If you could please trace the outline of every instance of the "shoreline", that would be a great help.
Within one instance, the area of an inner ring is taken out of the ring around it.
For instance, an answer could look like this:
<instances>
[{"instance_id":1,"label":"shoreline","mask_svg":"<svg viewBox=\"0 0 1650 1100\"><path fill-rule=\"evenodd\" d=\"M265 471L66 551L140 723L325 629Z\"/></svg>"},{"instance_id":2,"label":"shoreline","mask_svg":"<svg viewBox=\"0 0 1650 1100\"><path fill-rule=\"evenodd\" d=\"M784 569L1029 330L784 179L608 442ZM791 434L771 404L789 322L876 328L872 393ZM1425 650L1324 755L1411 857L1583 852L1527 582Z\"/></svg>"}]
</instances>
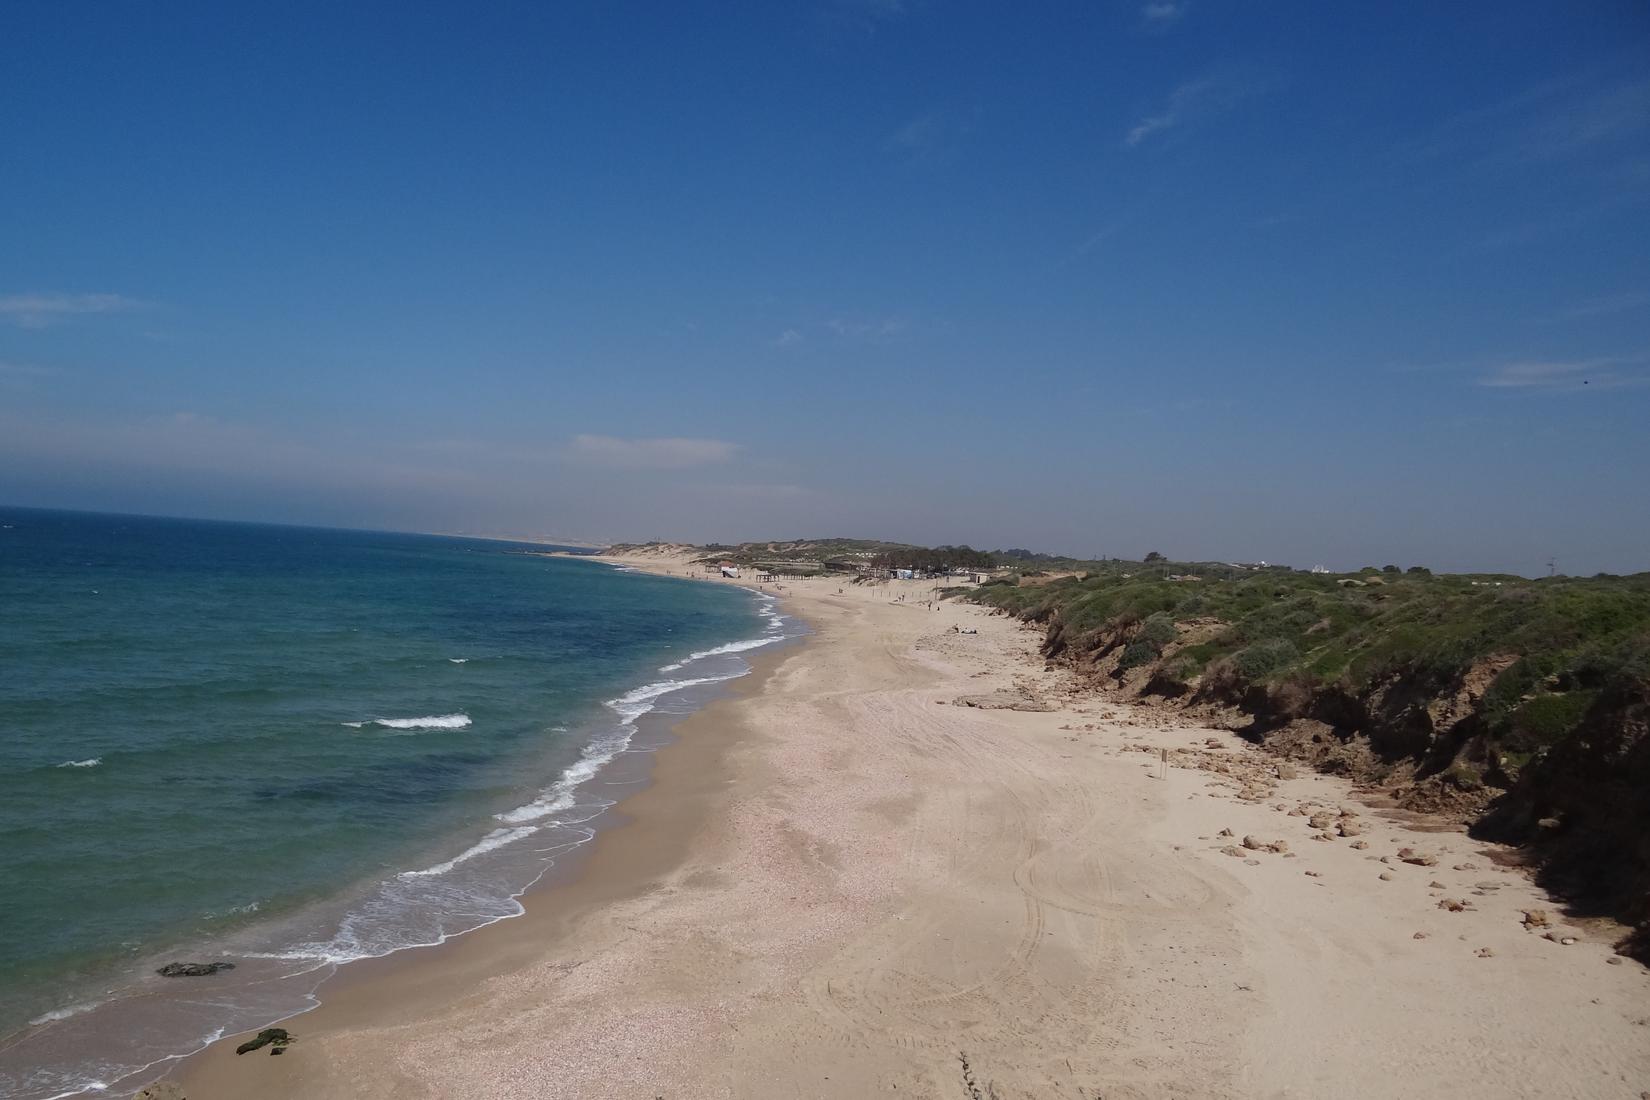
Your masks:
<instances>
[{"instance_id":1,"label":"shoreline","mask_svg":"<svg viewBox=\"0 0 1650 1100\"><path fill-rule=\"evenodd\" d=\"M350 962L329 979L317 1006L287 1020L299 1034L364 1026L391 1026L407 1016L437 1011L451 999L450 986L473 987L528 963L544 941L569 935L573 926L601 907L637 898L646 892L652 878L682 864L720 783L718 763L736 738L706 714L721 704L755 693L787 653L810 643L806 633L744 656L751 671L721 683L721 693L691 714L674 722L663 716L649 716L663 742L642 750L649 762L641 775L625 781L642 785L609 808L591 840L568 853L550 873L519 896L523 913L448 938L441 943ZM288 1086L264 1073L254 1087L245 1078L245 1062L232 1049L252 1032L225 1036L183 1059L159 1082L180 1084L185 1093L213 1096L301 1095L297 1081ZM592 867L603 857L624 863L623 875L590 874ZM507 924L515 934L507 941L481 942ZM292 1059L270 1067L279 1070L298 1063ZM657 792L668 776L669 792Z\"/></svg>"},{"instance_id":2,"label":"shoreline","mask_svg":"<svg viewBox=\"0 0 1650 1100\"><path fill-rule=\"evenodd\" d=\"M316 912L343 905L345 928L357 908L396 879L437 873L502 846L490 843L501 832L521 832L524 822L557 839L524 843L514 858L521 873L511 895L436 905L437 934L427 942L405 942L376 953L333 958L316 955L309 965L282 964L279 959L303 960L281 938L280 928L316 919L311 910L276 916L274 947L261 944L256 924L229 934L239 939L197 949L207 956L234 960L238 972L224 980L155 983L145 968L132 986L85 998L67 1011L50 1011L6 1038L23 1071L39 1071L75 1059L80 1083L47 1084L41 1095L132 1094L162 1075L170 1075L224 1039L225 1030L246 1027L257 1012L262 1029L307 1016L360 968L430 951L523 914L523 898L576 876L594 839L624 819L615 808L631 792L650 783L652 753L670 742L675 722L719 697L752 670L748 649L781 650L799 636L795 623L777 613L774 600L751 600L757 630L731 634L728 640L661 659L675 662L649 670L613 698L591 708L607 716L587 724L582 750L544 774L550 778L532 802L497 815L488 836L454 834L451 859L431 853L429 869L366 878L340 895L355 902L317 901ZM96 1061L96 1049L118 1054L119 1046L100 1045L99 1035L132 1035L161 1049L125 1063ZM177 1005L194 1014L171 1039L154 1022ZM216 1000L222 1001L208 1017L200 1014ZM187 1026L191 1018L206 1025L195 1031ZM487 900L487 910L473 907L475 900Z\"/></svg>"},{"instance_id":3,"label":"shoreline","mask_svg":"<svg viewBox=\"0 0 1650 1100\"><path fill-rule=\"evenodd\" d=\"M965 1085L1011 1097L1575 1096L1637 1096L1650 1068L1642 1040L1650 990L1643 968L1610 963L1608 944L1552 916L1573 946L1540 937L1519 918L1552 903L1465 834L1358 804L1345 783L1322 776L1291 777L1233 736L1074 693L1069 680L1033 661L1035 642L1014 622L950 603L932 612L895 594L921 585L897 582L876 591L812 578L774 587L815 633L800 645L748 655L753 671L674 729L675 740L653 758L653 782L615 807L625 821L588 844L576 875L523 896L526 914L432 947L355 965L292 1029L297 1041L278 1062L233 1056L229 1039L184 1063L172 1078L190 1098L775 1096L956 1095ZM1313 843L1304 806L1349 815L1349 838ZM629 559L614 564L668 573L682 562ZM1421 866L1398 858L1403 847L1426 849Z\"/></svg>"}]
</instances>

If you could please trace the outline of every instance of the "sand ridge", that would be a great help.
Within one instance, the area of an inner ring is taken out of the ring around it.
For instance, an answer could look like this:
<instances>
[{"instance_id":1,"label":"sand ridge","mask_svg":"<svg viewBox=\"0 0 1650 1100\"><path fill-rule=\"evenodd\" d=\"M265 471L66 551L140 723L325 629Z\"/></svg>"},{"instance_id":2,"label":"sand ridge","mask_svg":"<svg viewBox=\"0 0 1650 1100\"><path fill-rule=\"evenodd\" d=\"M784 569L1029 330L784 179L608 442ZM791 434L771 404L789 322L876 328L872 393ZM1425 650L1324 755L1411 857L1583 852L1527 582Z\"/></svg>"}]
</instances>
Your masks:
<instances>
[{"instance_id":1,"label":"sand ridge","mask_svg":"<svg viewBox=\"0 0 1650 1100\"><path fill-rule=\"evenodd\" d=\"M194 1100L234 1097L1061 1097L1638 1097L1650 1084L1650 979L1636 963L1613 964L1606 945L1458 831L1434 832L1357 802L1342 781L1285 770L1235 737L1093 700L1035 657L1036 636L1007 619L931 597L924 581L862 587L818 577L776 586L817 632L805 645L756 658L757 674L680 726L680 741L658 754L655 785L622 806L632 823L602 835L579 882L528 896L526 916L359 973L289 1025L298 1040L280 1059L233 1056L231 1039L186 1064L179 1081ZM677 553L627 561L632 567L698 575Z\"/></svg>"}]
</instances>

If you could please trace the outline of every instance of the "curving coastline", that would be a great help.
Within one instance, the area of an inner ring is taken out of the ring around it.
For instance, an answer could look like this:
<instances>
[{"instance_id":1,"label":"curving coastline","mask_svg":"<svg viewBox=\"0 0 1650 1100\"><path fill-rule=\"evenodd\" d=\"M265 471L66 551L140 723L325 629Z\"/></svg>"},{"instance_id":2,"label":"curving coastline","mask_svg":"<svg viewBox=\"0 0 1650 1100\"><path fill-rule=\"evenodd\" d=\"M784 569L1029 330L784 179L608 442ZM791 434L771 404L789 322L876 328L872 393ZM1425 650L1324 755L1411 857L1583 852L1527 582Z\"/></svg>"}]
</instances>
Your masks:
<instances>
[{"instance_id":1,"label":"curving coastline","mask_svg":"<svg viewBox=\"0 0 1650 1100\"><path fill-rule=\"evenodd\" d=\"M233 974L212 977L211 986L141 978L140 984L42 1012L0 1044L0 1093L23 1100L54 1100L83 1095L131 1095L173 1065L231 1033L281 1023L316 1007L327 984L355 963L433 947L523 913L520 897L543 881L565 874L570 859L606 825L621 793L647 780L639 762L667 739L669 723L702 705L750 668L739 655L747 649L783 643L794 636L794 624L774 610L772 599L758 600L762 634L707 648L656 669L655 676L603 703L609 722L588 732L583 750L528 802L494 815L498 826L449 857L373 880L308 908L201 943L198 951L237 960ZM386 735L436 735L469 727L467 713L342 722L353 729L377 727ZM69 761L64 767L94 767L99 761ZM694 675L668 675L688 666Z\"/></svg>"},{"instance_id":2,"label":"curving coastline","mask_svg":"<svg viewBox=\"0 0 1650 1100\"><path fill-rule=\"evenodd\" d=\"M433 949L360 965L294 1031L297 1041L280 1060L235 1057L223 1043L185 1065L174 1081L191 1097L571 1097L964 1094L969 1082L1004 1096L1631 1096L1650 1064L1639 1038L1650 986L1641 967L1613 963L1604 931L1567 923L1520 872L1495 864L1495 850L1435 822L1360 803L1342 781L1287 775L1232 737L1093 699L1034 659L1036 637L977 609L893 600L891 592L787 582L787 606L816 629L802 646L754 654L755 673L677 727L678 739L654 757L654 783L619 804L624 823L585 848L572 880L527 895L525 916ZM1359 823L1351 840L1312 844L1295 806L1332 806ZM1567 935L1547 939L1530 930L1533 910ZM1416 864L1386 854L1422 848Z\"/></svg>"}]
</instances>

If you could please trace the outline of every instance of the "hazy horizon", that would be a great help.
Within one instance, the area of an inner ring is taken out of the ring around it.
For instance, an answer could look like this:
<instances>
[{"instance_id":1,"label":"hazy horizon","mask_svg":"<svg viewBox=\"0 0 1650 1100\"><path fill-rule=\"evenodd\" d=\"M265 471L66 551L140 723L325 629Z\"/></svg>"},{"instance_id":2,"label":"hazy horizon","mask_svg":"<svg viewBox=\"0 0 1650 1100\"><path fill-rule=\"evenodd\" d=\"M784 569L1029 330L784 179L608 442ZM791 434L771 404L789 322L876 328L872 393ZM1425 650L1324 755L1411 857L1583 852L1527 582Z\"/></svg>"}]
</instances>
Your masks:
<instances>
[{"instance_id":1,"label":"hazy horizon","mask_svg":"<svg viewBox=\"0 0 1650 1100\"><path fill-rule=\"evenodd\" d=\"M715 5L290 5L271 11L18 4L0 38L0 123L9 142L0 227L0 503L23 506L392 530L703 542L837 535L1136 559L1155 549L1174 558L1539 574L1650 570L1650 10L1640 3L1481 3L1403 8L1153 0L1022 12L940 0L822 0L734 11Z\"/></svg>"}]
</instances>

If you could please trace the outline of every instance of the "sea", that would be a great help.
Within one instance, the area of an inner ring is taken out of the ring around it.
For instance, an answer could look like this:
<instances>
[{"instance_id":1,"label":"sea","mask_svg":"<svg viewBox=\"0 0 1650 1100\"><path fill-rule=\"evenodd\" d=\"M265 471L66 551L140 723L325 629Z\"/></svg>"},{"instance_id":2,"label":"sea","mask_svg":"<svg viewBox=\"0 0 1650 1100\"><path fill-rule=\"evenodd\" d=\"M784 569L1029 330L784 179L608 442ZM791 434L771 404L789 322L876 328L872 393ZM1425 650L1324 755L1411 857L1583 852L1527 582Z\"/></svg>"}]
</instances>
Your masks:
<instances>
[{"instance_id":1,"label":"sea","mask_svg":"<svg viewBox=\"0 0 1650 1100\"><path fill-rule=\"evenodd\" d=\"M314 1005L339 965L431 944L522 913L521 895L584 845L647 773L634 759L663 744L667 727L750 669L743 656L801 633L770 598L734 587L649 575L524 544L449 537L0 508L0 1096L11 1100L128 1095L212 1039L284 1020ZM154 971L170 961L234 963L210 977L163 978Z\"/></svg>"}]
</instances>

